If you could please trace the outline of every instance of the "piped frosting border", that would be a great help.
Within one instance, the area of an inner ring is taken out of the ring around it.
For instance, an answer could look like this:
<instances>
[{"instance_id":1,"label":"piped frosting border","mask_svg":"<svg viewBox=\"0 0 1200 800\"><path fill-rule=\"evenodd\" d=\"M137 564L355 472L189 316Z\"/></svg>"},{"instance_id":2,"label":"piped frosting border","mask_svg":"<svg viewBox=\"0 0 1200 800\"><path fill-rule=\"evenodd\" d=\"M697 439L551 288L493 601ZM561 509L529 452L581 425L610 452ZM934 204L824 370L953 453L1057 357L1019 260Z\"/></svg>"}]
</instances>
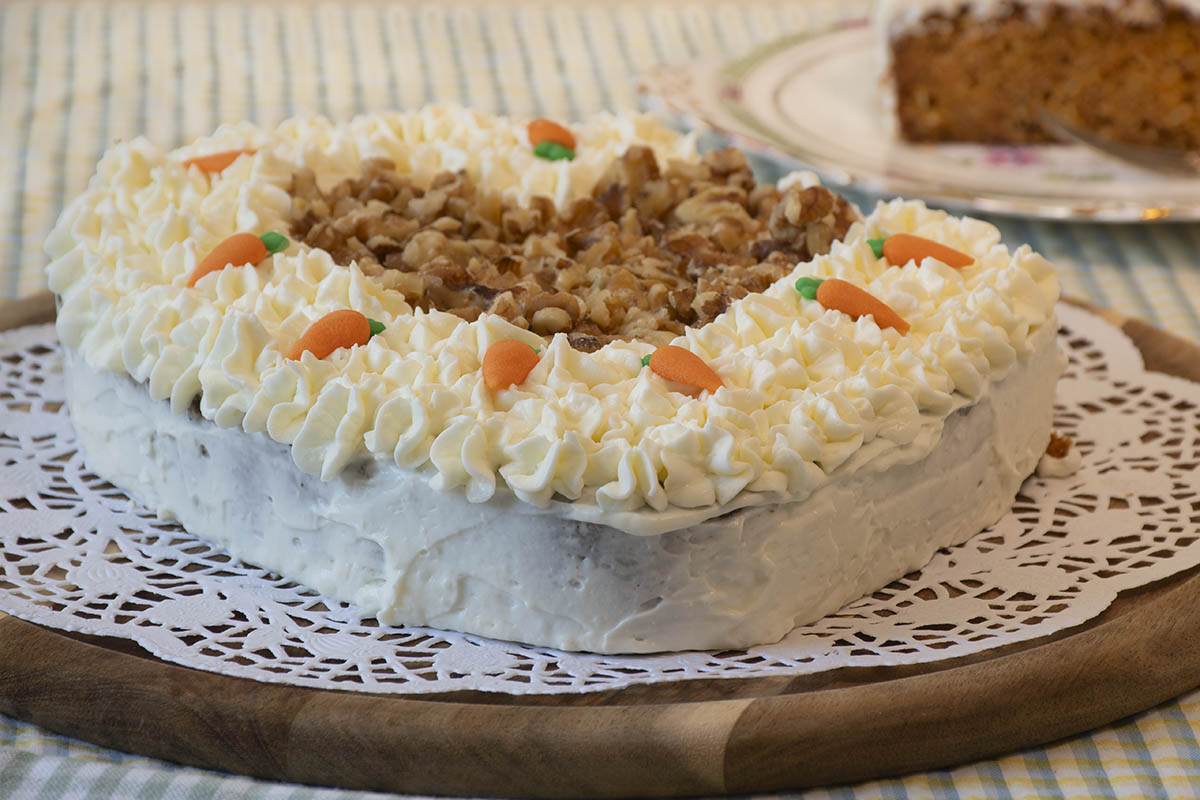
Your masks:
<instances>
[{"instance_id":1,"label":"piped frosting border","mask_svg":"<svg viewBox=\"0 0 1200 800\"><path fill-rule=\"evenodd\" d=\"M696 397L676 391L640 363L652 347L636 342L611 344L592 354L575 351L561 334L549 342L489 315L469 323L448 313L418 311L352 266L338 267L326 253L295 245L259 265L223 269L189 289L185 280L206 251L231 233L287 229L290 175L299 166L312 168L323 186L357 174L362 158L383 156L424 180L444 169L468 169L478 180L520 199L545 193L561 204L587 193L606 164L635 141L651 145L660 159L696 159L694 140L674 134L647 116L601 115L574 127L580 143L576 161L542 162L530 154L522 124L457 108L434 107L415 112L366 116L341 125L319 118L292 120L269 132L244 123L172 153L139 139L117 146L103 158L87 191L66 209L47 242L49 287L61 296L58 335L94 367L127 373L182 414L198 395L205 418L288 444L299 468L328 480L353 461L370 456L427 474L434 489L460 491L474 503L503 492L566 517L601 522L638 534L661 533L746 505L799 500L840 470L915 461L935 445L945 416L981 395L1030 349L1033 335L1052 320L1058 285L1053 266L1026 246L1009 253L994 226L899 200L880 205L841 242L769 289L735 302L721 318L675 341L709 362L726 386ZM895 309L913 326L907 336L823 307L797 294L792 283L800 276L838 277L863 287ZM283 358L308 325L326 311L354 308L388 326L366 345L338 351L325 360ZM957 271L932 259L897 267L875 257L866 239L902 231L928 237L976 257L975 265ZM540 361L522 385L493 393L482 382L479 365L488 346L501 339L520 339L542 349ZM214 176L182 167L189 156L234 148L257 148Z\"/></svg>"}]
</instances>

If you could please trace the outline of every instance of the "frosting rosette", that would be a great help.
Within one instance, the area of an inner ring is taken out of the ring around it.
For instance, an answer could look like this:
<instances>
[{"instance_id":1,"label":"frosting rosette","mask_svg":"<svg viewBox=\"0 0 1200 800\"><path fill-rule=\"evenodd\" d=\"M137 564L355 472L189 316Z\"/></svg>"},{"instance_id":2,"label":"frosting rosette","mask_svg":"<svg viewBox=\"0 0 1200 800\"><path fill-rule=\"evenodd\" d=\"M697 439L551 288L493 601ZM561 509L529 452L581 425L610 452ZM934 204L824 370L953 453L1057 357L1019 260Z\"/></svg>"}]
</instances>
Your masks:
<instances>
[{"instance_id":1,"label":"frosting rosette","mask_svg":"<svg viewBox=\"0 0 1200 800\"><path fill-rule=\"evenodd\" d=\"M446 312L421 310L353 264L341 266L325 251L295 243L256 265L226 267L189 288L187 280L205 253L235 232L287 231L294 172L307 167L325 187L358 174L364 158L386 158L419 182L443 171L465 171L481 184L521 202L544 195L560 206L588 193L607 164L633 144L647 145L662 159L698 160L694 141L643 115L598 115L573 127L579 145L574 160L545 161L534 156L522 124L457 108L433 107L419 111L365 116L340 125L318 118L291 120L270 131L239 123L178 151L163 151L142 138L120 144L104 156L87 190L66 209L47 242L49 287L59 296L58 335L94 369L126 373L179 415L194 405L217 426L259 433L287 446L297 467L326 481L364 459L390 462L479 504L504 493L564 517L648 535L682 528L740 507L801 500L841 471L879 470L920 460L936 445L948 415L975 401L1031 351L1034 334L1052 322L1059 287L1052 265L1025 246L1009 252L993 225L954 217L909 200L881 203L825 254L796 265L790 276L733 303L722 316L674 341L711 365L724 385L714 392L686 393L642 364L654 347L639 341L615 341L593 352L576 351L563 333L545 338L487 313L472 322ZM311 323L329 311L352 308L386 327L364 345L339 349L325 359L285 357ZM843 279L888 304L912 326L905 334L827 307L796 292L801 277ZM874 254L869 240L897 233L916 233L970 255L974 263L957 270L931 257L897 266ZM498 391L485 386L480 367L490 345L505 339L525 341L541 353L524 382ZM184 165L193 156L234 149L250 149L217 174Z\"/></svg>"}]
</instances>

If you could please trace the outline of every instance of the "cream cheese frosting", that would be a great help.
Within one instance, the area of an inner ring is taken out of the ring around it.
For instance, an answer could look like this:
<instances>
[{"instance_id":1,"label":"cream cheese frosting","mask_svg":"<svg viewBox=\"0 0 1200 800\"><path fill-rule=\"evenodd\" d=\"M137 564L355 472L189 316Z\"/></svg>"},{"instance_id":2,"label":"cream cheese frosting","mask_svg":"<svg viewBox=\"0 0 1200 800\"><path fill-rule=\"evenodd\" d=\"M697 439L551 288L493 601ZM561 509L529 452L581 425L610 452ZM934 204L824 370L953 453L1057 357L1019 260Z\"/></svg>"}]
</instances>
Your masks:
<instances>
[{"instance_id":1,"label":"cream cheese frosting","mask_svg":"<svg viewBox=\"0 0 1200 800\"><path fill-rule=\"evenodd\" d=\"M1065 454L1059 457L1046 453L1041 456L1037 466L1036 472L1039 477L1050 478L1066 478L1076 473L1082 465L1082 455L1077 447L1072 446Z\"/></svg>"},{"instance_id":2,"label":"cream cheese frosting","mask_svg":"<svg viewBox=\"0 0 1200 800\"><path fill-rule=\"evenodd\" d=\"M327 481L363 457L389 461L477 504L503 493L566 517L647 535L685 527L739 507L800 500L841 472L916 462L936 445L947 415L977 399L1031 350L1032 337L1051 322L1059 286L1052 266L1025 245L1009 253L993 225L955 218L908 200L881 204L826 255L797 266L792 276L732 304L723 317L675 341L708 361L726 384L714 394L684 395L640 364L650 345L627 341L582 354L560 334L548 342L493 315L469 323L449 313L418 311L356 268L337 266L326 252L295 245L256 267L226 268L187 288L187 277L205 252L236 231L287 230L290 177L298 167L310 167L323 187L357 174L363 158L387 157L422 181L445 169L466 169L477 181L519 199L545 194L561 205L587 193L608 162L634 143L649 144L659 159L697 159L694 142L641 115L600 115L574 127L579 155L574 161L544 162L532 155L521 124L456 108L436 107L415 112L373 115L339 125L320 118L288 121L271 132L246 124L226 127L185 149L166 153L142 138L119 145L103 158L87 191L67 208L48 240L50 288L61 297L58 335L94 369L126 373L182 415L198 396L200 412L219 426L263 434L287 446L298 468ZM791 284L800 276L842 277L892 305L912 326L907 336L802 299ZM286 360L285 355L311 322L330 310L352 307L388 326L366 345L338 351L326 359ZM976 257L976 264L958 271L932 259L895 268L874 256L866 239L902 231L929 237ZM541 348L541 360L523 384L494 393L483 384L479 366L488 345L515 338ZM257 148L215 176L182 166L187 157L235 148Z\"/></svg>"},{"instance_id":3,"label":"cream cheese frosting","mask_svg":"<svg viewBox=\"0 0 1200 800\"><path fill-rule=\"evenodd\" d=\"M1001 517L1046 447L1056 380L1064 362L1053 327L1044 325L1033 338L1033 350L977 401L948 417L932 450L921 460L880 471L840 470L801 502L750 507L656 536L629 536L608 525L570 521L501 493L486 503L472 503L459 493L432 491L417 472L364 458L326 482L298 470L287 447L236 428L221 428L191 411L179 416L122 373L95 370L65 349L66 401L90 468L165 518L172 518L242 561L268 569L353 607L341 613L376 617L383 624L425 625L570 650L634 652L740 648L777 640L797 625L814 620L926 564L937 550L963 541Z\"/></svg>"},{"instance_id":4,"label":"cream cheese frosting","mask_svg":"<svg viewBox=\"0 0 1200 800\"><path fill-rule=\"evenodd\" d=\"M934 14L950 15L962 11L976 19L984 20L1007 15L1017 9L1036 18L1055 9L1101 9L1109 12L1122 22L1134 25L1150 25L1161 20L1165 11L1174 8L1194 16L1200 16L1200 0L1022 0L1018 4L1008 0L875 0L871 15L886 37L895 37L924 23L927 17Z\"/></svg>"}]
</instances>

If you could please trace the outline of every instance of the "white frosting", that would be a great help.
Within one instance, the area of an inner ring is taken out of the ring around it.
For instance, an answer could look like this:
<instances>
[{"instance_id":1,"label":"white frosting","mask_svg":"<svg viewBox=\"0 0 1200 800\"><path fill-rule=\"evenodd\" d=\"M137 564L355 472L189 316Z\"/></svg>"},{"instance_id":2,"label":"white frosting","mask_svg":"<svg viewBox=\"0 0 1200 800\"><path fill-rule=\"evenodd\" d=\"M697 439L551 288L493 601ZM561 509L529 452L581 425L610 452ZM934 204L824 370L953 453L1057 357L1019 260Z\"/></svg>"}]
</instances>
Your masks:
<instances>
[{"instance_id":1,"label":"white frosting","mask_svg":"<svg viewBox=\"0 0 1200 800\"><path fill-rule=\"evenodd\" d=\"M1057 8L1074 9L1104 9L1126 24L1146 25L1158 22L1166 9L1175 8L1195 16L1200 16L1200 0L1020 0L1019 4L1010 0L875 0L872 13L873 19L885 37L894 38L914 28L920 27L928 16L935 14L952 15L964 10L972 18L982 20L1008 15L1018 6L1035 19Z\"/></svg>"},{"instance_id":2,"label":"white frosting","mask_svg":"<svg viewBox=\"0 0 1200 800\"><path fill-rule=\"evenodd\" d=\"M918 461L936 445L947 415L979 398L1031 351L1033 337L1050 323L1059 285L1051 265L1027 247L1006 251L995 228L977 220L952 218L911 201L882 204L831 250L765 291L738 301L722 317L676 341L710 362L726 386L695 399L672 389L639 362L650 346L635 342L614 344L590 354L573 350L561 334L548 343L491 315L469 323L447 313L413 311L401 296L321 252L295 245L257 267L226 268L189 289L185 283L198 258L234 231L287 230L289 176L300 165L311 167L325 186L357 173L361 158L385 155L423 179L444 168L465 168L483 182L519 198L542 192L563 201L587 193L600 170L632 142L649 142L661 157L696 158L692 142L643 117L601 115L575 127L579 156L574 162L544 162L531 155L521 125L457 109L435 109L362 118L341 126L317 119L286 122L275 131L233 125L185 150L166 154L142 139L120 145L104 157L88 190L65 211L48 242L50 287L61 296L58 335L93 368L127 373L181 415L199 394L201 413L220 427L262 433L287 446L300 469L329 481L350 463L368 457L414 471L436 489L461 491L472 502L487 501L506 487L522 500L560 515L645 535L682 528L739 507L800 500L841 472ZM802 299L791 285L801 275L844 278L868 289L912 323L907 336ZM355 308L388 326L366 346L339 350L325 360L283 358L312 320L342 306ZM899 231L928 236L977 257L977 264L958 271L932 259L898 268L873 257L866 238ZM488 345L510 337L543 347L541 361L522 385L496 393L485 388L478 370ZM259 148L215 177L181 167L189 155L240 147Z\"/></svg>"},{"instance_id":3,"label":"white frosting","mask_svg":"<svg viewBox=\"0 0 1200 800\"><path fill-rule=\"evenodd\" d=\"M1063 362L1051 323L1033 336L1031 352L972 405L949 417L926 457L885 470L840 470L803 502L745 509L659 536L629 536L603 525L565 521L501 491L488 503L469 503L460 493L432 491L413 471L362 458L327 482L306 475L293 464L287 448L259 435L220 427L191 415L172 414L168 402L152 400L142 387L120 374L92 369L74 352L66 350L67 403L91 469L151 507L248 562L263 566L390 623L422 624L572 650L615 652L738 648L772 641L925 564L937 549L964 540L1005 513L1023 478L1032 470L1048 438L1055 383Z\"/></svg>"},{"instance_id":4,"label":"white frosting","mask_svg":"<svg viewBox=\"0 0 1200 800\"><path fill-rule=\"evenodd\" d=\"M1056 457L1044 452L1038 463L1036 472L1039 477L1052 478L1064 478L1074 474L1082 464L1082 455L1076 446L1072 445L1063 457Z\"/></svg>"}]
</instances>

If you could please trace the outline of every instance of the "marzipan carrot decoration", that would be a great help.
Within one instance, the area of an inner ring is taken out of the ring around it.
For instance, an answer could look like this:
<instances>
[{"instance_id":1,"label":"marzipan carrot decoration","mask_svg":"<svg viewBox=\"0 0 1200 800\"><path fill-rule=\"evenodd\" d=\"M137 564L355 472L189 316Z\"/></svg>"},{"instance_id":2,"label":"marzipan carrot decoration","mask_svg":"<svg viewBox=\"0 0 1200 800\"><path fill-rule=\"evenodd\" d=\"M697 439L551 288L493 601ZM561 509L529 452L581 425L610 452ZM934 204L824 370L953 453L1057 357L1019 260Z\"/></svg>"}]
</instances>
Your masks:
<instances>
[{"instance_id":1,"label":"marzipan carrot decoration","mask_svg":"<svg viewBox=\"0 0 1200 800\"><path fill-rule=\"evenodd\" d=\"M257 264L271 254L283 251L289 246L289 240L280 234L271 232L258 236L248 233L237 233L227 238L219 244L201 260L188 279L187 287L194 287L197 281L206 275L230 265L241 266L248 264Z\"/></svg>"},{"instance_id":2,"label":"marzipan carrot decoration","mask_svg":"<svg viewBox=\"0 0 1200 800\"><path fill-rule=\"evenodd\" d=\"M531 145L536 146L544 141L552 141L572 150L576 149L577 143L575 137L567 128L553 121L543 118L539 118L528 124L528 133Z\"/></svg>"},{"instance_id":3,"label":"marzipan carrot decoration","mask_svg":"<svg viewBox=\"0 0 1200 800\"><path fill-rule=\"evenodd\" d=\"M893 265L900 266L914 260L919 265L924 258L932 257L954 268L962 268L973 264L975 259L960 251L929 239L909 234L894 234L883 239L881 248L877 251ZM873 248L878 240L870 240Z\"/></svg>"},{"instance_id":4,"label":"marzipan carrot decoration","mask_svg":"<svg viewBox=\"0 0 1200 800\"><path fill-rule=\"evenodd\" d=\"M234 149L191 158L184 161L183 165L185 169L195 166L204 172L220 172L230 165L242 154L253 155L258 149Z\"/></svg>"},{"instance_id":5,"label":"marzipan carrot decoration","mask_svg":"<svg viewBox=\"0 0 1200 800\"><path fill-rule=\"evenodd\" d=\"M841 279L831 278L822 281L817 289L815 299L826 308L840 311L855 319L868 315L873 316L875 322L880 328L892 327L902 334L906 334L911 326L889 306L861 288Z\"/></svg>"},{"instance_id":6,"label":"marzipan carrot decoration","mask_svg":"<svg viewBox=\"0 0 1200 800\"><path fill-rule=\"evenodd\" d=\"M498 390L523 383L528 375L540 360L537 351L527 343L516 340L501 340L488 347L482 362L482 373L485 384L489 389Z\"/></svg>"},{"instance_id":7,"label":"marzipan carrot decoration","mask_svg":"<svg viewBox=\"0 0 1200 800\"><path fill-rule=\"evenodd\" d=\"M684 348L672 345L658 347L645 361L652 371L667 380L690 385L713 392L722 387L723 383L715 371L699 357Z\"/></svg>"},{"instance_id":8,"label":"marzipan carrot decoration","mask_svg":"<svg viewBox=\"0 0 1200 800\"><path fill-rule=\"evenodd\" d=\"M311 324L297 342L288 356L291 360L299 360L305 351L310 351L317 359L322 359L338 349L358 345L365 345L371 337L383 331L384 327L382 323L368 318L356 310L348 309L340 309L328 313Z\"/></svg>"},{"instance_id":9,"label":"marzipan carrot decoration","mask_svg":"<svg viewBox=\"0 0 1200 800\"><path fill-rule=\"evenodd\" d=\"M527 129L530 142L536 155L547 160L573 159L575 157L576 139L570 131L561 125L545 118L540 118L530 122Z\"/></svg>"}]
</instances>

